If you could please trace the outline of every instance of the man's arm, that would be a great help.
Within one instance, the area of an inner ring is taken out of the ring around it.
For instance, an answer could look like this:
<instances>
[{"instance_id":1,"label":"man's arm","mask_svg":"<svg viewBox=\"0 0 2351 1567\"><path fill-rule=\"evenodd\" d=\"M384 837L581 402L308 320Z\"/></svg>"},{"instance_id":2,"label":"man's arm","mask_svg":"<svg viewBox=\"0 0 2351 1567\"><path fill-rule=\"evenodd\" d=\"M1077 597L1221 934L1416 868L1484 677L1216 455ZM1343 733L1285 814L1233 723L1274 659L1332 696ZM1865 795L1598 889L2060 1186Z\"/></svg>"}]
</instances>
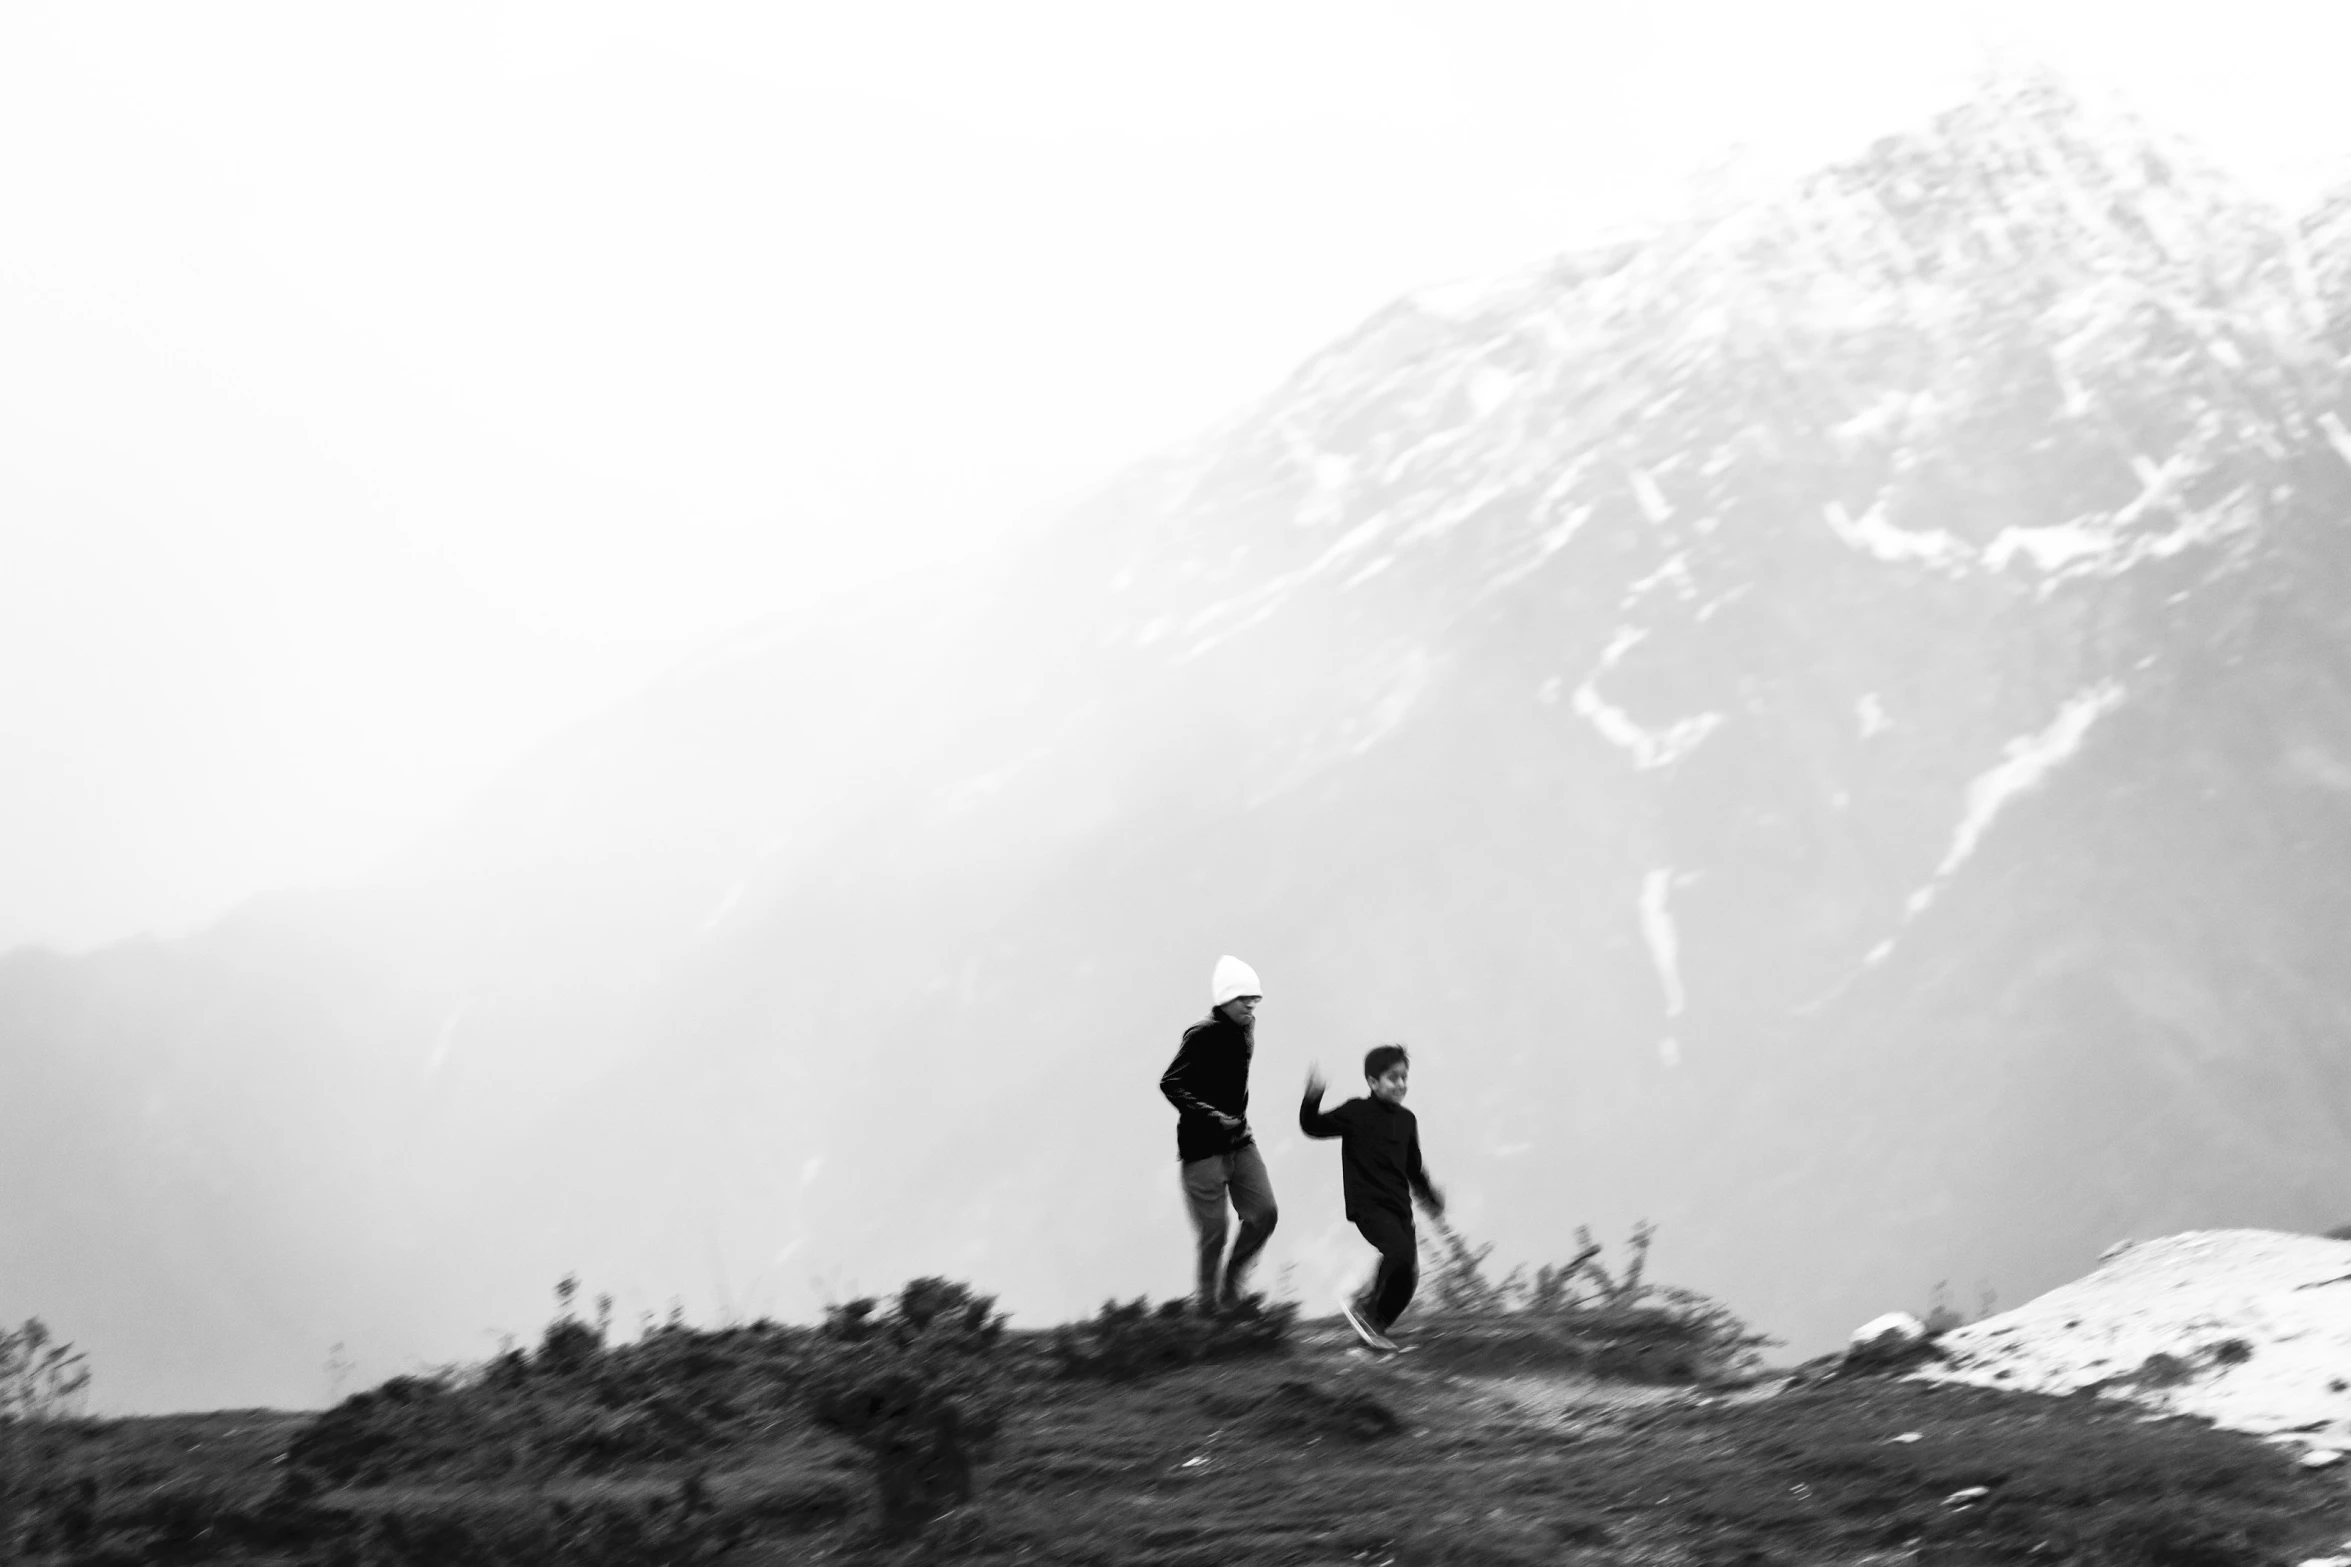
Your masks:
<instances>
[{"instance_id":1,"label":"man's arm","mask_svg":"<svg viewBox=\"0 0 2351 1567\"><path fill-rule=\"evenodd\" d=\"M1300 1128L1308 1137L1328 1139L1342 1136L1346 1128L1346 1122L1336 1114L1324 1114L1320 1107L1327 1087L1317 1067L1309 1066L1300 1113Z\"/></svg>"}]
</instances>

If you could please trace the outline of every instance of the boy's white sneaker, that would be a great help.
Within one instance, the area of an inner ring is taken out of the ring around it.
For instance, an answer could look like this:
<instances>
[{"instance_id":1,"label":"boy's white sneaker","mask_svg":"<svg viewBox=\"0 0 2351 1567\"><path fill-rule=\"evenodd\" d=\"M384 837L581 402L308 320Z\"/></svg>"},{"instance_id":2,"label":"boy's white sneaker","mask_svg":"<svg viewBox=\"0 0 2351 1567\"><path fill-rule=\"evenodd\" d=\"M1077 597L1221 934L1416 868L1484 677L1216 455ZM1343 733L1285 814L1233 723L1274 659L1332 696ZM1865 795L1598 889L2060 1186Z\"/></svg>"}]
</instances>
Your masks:
<instances>
[{"instance_id":1,"label":"boy's white sneaker","mask_svg":"<svg viewBox=\"0 0 2351 1567\"><path fill-rule=\"evenodd\" d=\"M1395 1353L1400 1349L1397 1344L1372 1327L1352 1298L1342 1298L1340 1308L1349 1325L1366 1346L1380 1353Z\"/></svg>"}]
</instances>

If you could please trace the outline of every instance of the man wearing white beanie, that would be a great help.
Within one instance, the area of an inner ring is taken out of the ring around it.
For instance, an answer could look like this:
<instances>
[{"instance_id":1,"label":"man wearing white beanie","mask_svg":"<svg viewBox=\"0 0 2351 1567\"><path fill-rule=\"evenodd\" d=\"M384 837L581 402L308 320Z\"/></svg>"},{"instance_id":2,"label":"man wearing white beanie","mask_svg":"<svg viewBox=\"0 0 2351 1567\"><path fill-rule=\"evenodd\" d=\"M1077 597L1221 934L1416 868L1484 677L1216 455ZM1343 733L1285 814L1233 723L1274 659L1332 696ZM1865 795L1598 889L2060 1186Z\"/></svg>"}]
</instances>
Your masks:
<instances>
[{"instance_id":1,"label":"man wearing white beanie","mask_svg":"<svg viewBox=\"0 0 2351 1567\"><path fill-rule=\"evenodd\" d=\"M1202 1315L1242 1309L1244 1277L1276 1225L1278 1212L1266 1169L1246 1120L1248 1071L1254 1048L1254 1013L1262 994L1258 978L1251 966L1228 954L1218 960L1211 978L1211 1016L1185 1030L1179 1052L1161 1079L1161 1091L1179 1111L1178 1146L1184 1192L1197 1237L1197 1304ZM1241 1224L1228 1261L1225 1255L1228 1199Z\"/></svg>"}]
</instances>

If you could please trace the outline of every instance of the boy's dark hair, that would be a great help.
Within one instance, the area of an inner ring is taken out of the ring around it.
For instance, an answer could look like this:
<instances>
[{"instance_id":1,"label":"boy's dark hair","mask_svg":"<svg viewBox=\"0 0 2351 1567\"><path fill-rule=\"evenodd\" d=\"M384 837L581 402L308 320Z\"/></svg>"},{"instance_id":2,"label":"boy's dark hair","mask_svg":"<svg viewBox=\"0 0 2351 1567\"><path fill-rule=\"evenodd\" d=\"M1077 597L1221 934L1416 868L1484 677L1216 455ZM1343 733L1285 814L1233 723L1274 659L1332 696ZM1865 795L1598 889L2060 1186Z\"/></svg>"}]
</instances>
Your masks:
<instances>
[{"instance_id":1,"label":"boy's dark hair","mask_svg":"<svg viewBox=\"0 0 2351 1567\"><path fill-rule=\"evenodd\" d=\"M1376 1079L1398 1064L1409 1064L1409 1053L1403 1045L1390 1043L1377 1046L1368 1052L1364 1060L1364 1074L1367 1079Z\"/></svg>"}]
</instances>

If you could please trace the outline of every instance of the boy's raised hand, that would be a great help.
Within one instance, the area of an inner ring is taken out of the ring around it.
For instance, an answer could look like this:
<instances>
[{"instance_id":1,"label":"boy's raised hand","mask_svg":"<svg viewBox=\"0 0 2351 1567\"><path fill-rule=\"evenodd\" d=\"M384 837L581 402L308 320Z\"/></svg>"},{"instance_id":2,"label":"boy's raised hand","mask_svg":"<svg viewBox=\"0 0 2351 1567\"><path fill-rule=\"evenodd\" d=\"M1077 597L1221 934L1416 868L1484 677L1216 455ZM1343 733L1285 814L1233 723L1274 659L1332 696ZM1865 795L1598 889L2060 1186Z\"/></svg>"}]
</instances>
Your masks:
<instances>
[{"instance_id":1,"label":"boy's raised hand","mask_svg":"<svg viewBox=\"0 0 2351 1567\"><path fill-rule=\"evenodd\" d=\"M1327 1090L1327 1085L1319 1069L1319 1064L1310 1064L1307 1070L1304 1091L1306 1097L1318 1101L1322 1098Z\"/></svg>"}]
</instances>

